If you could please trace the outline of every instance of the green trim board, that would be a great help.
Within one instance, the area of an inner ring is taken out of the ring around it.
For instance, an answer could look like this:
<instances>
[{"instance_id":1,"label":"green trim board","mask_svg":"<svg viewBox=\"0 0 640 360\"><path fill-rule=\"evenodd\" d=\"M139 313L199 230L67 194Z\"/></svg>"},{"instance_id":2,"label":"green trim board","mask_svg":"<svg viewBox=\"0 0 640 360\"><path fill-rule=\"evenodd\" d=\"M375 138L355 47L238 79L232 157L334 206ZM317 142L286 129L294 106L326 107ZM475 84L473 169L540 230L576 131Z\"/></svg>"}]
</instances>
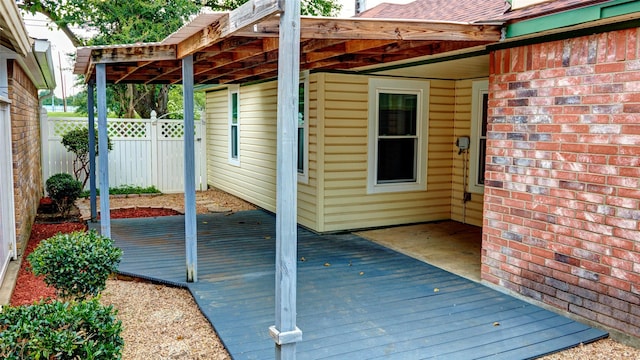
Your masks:
<instances>
[{"instance_id":1,"label":"green trim board","mask_svg":"<svg viewBox=\"0 0 640 360\"><path fill-rule=\"evenodd\" d=\"M638 19L635 19L609 24L592 27L573 30L558 33L542 35L534 37L528 37L523 39L519 39L487 45L487 50L492 51L523 46L541 43L568 39L582 36L586 36L605 32L621 30L632 28L636 28L640 25Z\"/></svg>"},{"instance_id":2,"label":"green trim board","mask_svg":"<svg viewBox=\"0 0 640 360\"><path fill-rule=\"evenodd\" d=\"M610 2L595 5L532 19L522 21L507 25L506 30L506 39L530 34L579 24L628 14L636 12L640 12L640 1L634 0L615 0Z\"/></svg>"}]
</instances>

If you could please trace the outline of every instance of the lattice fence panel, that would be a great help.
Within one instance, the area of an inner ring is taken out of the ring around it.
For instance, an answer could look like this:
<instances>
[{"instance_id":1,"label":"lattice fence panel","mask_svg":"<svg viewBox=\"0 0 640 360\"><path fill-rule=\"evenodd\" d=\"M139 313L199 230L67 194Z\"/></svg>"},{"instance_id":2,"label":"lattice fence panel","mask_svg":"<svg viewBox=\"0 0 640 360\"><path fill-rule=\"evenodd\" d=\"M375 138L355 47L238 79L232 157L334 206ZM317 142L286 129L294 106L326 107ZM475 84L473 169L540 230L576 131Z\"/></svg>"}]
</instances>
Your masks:
<instances>
[{"instance_id":1,"label":"lattice fence panel","mask_svg":"<svg viewBox=\"0 0 640 360\"><path fill-rule=\"evenodd\" d=\"M53 128L53 136L62 138L67 132L72 131L78 129L85 128L89 125L84 121L72 120L63 120L61 121L55 121Z\"/></svg>"},{"instance_id":2,"label":"lattice fence panel","mask_svg":"<svg viewBox=\"0 0 640 360\"><path fill-rule=\"evenodd\" d=\"M159 138L182 138L184 135L184 124L181 122L165 122L160 124L160 129Z\"/></svg>"},{"instance_id":3,"label":"lattice fence panel","mask_svg":"<svg viewBox=\"0 0 640 360\"><path fill-rule=\"evenodd\" d=\"M148 136L147 131L147 122L108 122L108 136L114 138L145 138Z\"/></svg>"}]
</instances>

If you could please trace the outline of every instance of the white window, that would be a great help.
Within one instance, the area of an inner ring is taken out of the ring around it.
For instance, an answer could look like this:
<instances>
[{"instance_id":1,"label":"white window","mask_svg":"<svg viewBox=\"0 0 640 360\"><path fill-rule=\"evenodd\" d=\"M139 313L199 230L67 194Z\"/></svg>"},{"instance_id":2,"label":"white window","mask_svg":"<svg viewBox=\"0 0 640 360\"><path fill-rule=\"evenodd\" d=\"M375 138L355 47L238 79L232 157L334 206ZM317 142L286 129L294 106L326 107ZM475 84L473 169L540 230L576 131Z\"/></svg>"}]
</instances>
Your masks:
<instances>
[{"instance_id":1,"label":"white window","mask_svg":"<svg viewBox=\"0 0 640 360\"><path fill-rule=\"evenodd\" d=\"M309 127L308 123L309 103L309 85L308 76L306 73L301 79L299 85L299 89L298 124L298 140L297 163L298 181L302 183L308 183L308 161Z\"/></svg>"},{"instance_id":2,"label":"white window","mask_svg":"<svg viewBox=\"0 0 640 360\"><path fill-rule=\"evenodd\" d=\"M472 102L471 135L471 149L469 170L469 191L475 193L484 193L484 180L486 160L487 113L488 105L488 80L474 81L472 87Z\"/></svg>"},{"instance_id":3,"label":"white window","mask_svg":"<svg viewBox=\"0 0 640 360\"><path fill-rule=\"evenodd\" d=\"M429 82L414 80L380 79L369 79L369 122L368 193L375 193L426 190L426 170L428 126L427 122L429 93Z\"/></svg>"},{"instance_id":4,"label":"white window","mask_svg":"<svg viewBox=\"0 0 640 360\"><path fill-rule=\"evenodd\" d=\"M239 86L229 86L229 164L240 166L240 121Z\"/></svg>"}]
</instances>

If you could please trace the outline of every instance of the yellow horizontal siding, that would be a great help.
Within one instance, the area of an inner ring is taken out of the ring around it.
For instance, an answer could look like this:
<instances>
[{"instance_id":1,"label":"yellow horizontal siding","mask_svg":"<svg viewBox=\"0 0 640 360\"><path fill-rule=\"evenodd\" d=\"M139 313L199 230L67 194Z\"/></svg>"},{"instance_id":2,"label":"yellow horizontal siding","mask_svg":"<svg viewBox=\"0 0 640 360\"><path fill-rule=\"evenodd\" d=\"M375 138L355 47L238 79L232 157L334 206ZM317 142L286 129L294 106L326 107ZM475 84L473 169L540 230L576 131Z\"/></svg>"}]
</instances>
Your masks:
<instances>
[{"instance_id":1,"label":"yellow horizontal siding","mask_svg":"<svg viewBox=\"0 0 640 360\"><path fill-rule=\"evenodd\" d=\"M471 200L465 203L463 200L464 188L464 157L458 154L456 147L452 153L453 165L451 209L451 219L478 226L482 226L483 212L483 195L475 193L471 194ZM454 139L460 136L470 136L471 132L472 90L472 80L462 80L456 82L455 124L454 135ZM467 157L470 159L475 155L470 152ZM467 179L469 173L467 168Z\"/></svg>"},{"instance_id":2,"label":"yellow horizontal siding","mask_svg":"<svg viewBox=\"0 0 640 360\"><path fill-rule=\"evenodd\" d=\"M298 184L298 219L301 224L317 231L334 231L447 219L451 218L477 225L482 224L482 197L474 193L463 211L462 194L462 161L454 144L456 137L470 134L471 81L430 80L427 169L427 190L399 193L367 194L368 128L368 76L336 74L312 74L309 86L309 182ZM241 135L240 152L241 166L237 167L228 164L227 91L207 93L207 129L209 178L211 185L234 194L271 211L275 211L276 106L277 84L273 82L240 88L240 126Z\"/></svg>"},{"instance_id":3,"label":"yellow horizontal siding","mask_svg":"<svg viewBox=\"0 0 640 360\"><path fill-rule=\"evenodd\" d=\"M275 212L275 162L277 83L271 82L245 87L240 87L240 137L239 150L240 166L230 165L228 159L228 91L207 92L207 126L213 130L207 131L208 163L208 176L210 185L240 197L258 206Z\"/></svg>"},{"instance_id":4,"label":"yellow horizontal siding","mask_svg":"<svg viewBox=\"0 0 640 360\"><path fill-rule=\"evenodd\" d=\"M324 187L320 189L324 202L322 231L335 231L349 229L401 224L444 219L448 219L450 215L452 165L451 161L455 86L451 81L430 81L429 132L427 162L427 191L373 194L367 194L368 128L368 77L337 74L326 74L324 86L325 91L324 128Z\"/></svg>"},{"instance_id":5,"label":"yellow horizontal siding","mask_svg":"<svg viewBox=\"0 0 640 360\"><path fill-rule=\"evenodd\" d=\"M228 161L229 132L228 123L228 91L220 91L208 92L206 98L207 133L206 137L208 153L208 177L209 185L230 193L269 211L276 211L276 169L277 135L276 119L277 115L277 82L270 82L240 88L240 166L231 165ZM298 184L298 223L311 228L316 228L315 200L316 196L315 162L315 154L309 154L309 184ZM309 133L309 148L316 148L315 132ZM316 111L317 103L310 101L310 113ZM310 83L310 90L316 87ZM312 117L309 123L315 122Z\"/></svg>"}]
</instances>

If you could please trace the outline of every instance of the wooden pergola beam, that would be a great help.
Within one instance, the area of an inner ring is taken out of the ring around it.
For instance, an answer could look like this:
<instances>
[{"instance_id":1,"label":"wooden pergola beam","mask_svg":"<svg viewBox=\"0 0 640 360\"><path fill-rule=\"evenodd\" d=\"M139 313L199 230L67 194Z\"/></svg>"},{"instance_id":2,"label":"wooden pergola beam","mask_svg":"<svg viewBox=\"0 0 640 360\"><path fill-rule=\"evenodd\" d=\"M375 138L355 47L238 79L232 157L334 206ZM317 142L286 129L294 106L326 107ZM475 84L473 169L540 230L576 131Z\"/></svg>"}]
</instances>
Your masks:
<instances>
[{"instance_id":1,"label":"wooden pergola beam","mask_svg":"<svg viewBox=\"0 0 640 360\"><path fill-rule=\"evenodd\" d=\"M177 57L180 58L193 54L212 45L238 30L245 27L252 26L266 18L282 12L279 0L255 0L246 3L222 17L217 21L192 35L179 43L177 47Z\"/></svg>"},{"instance_id":2,"label":"wooden pergola beam","mask_svg":"<svg viewBox=\"0 0 640 360\"><path fill-rule=\"evenodd\" d=\"M417 20L380 19L347 19L312 17L303 17L301 21L301 39L335 39L422 40L434 40L443 41L456 40L479 41L495 41L499 39L501 26L495 25L477 25L465 23L443 22L428 22ZM259 37L277 37L279 32L279 24L277 19L269 19L259 23L255 26L242 28L232 35L236 36Z\"/></svg>"},{"instance_id":3,"label":"wooden pergola beam","mask_svg":"<svg viewBox=\"0 0 640 360\"><path fill-rule=\"evenodd\" d=\"M175 46L171 45L151 44L144 44L142 45L125 45L118 47L106 48L93 48L91 52L91 61L94 63L102 63L107 64L133 62L152 62L166 60L176 60L176 51Z\"/></svg>"},{"instance_id":4,"label":"wooden pergola beam","mask_svg":"<svg viewBox=\"0 0 640 360\"><path fill-rule=\"evenodd\" d=\"M117 84L125 80L131 75L135 72L144 67L147 65L154 63L151 61L145 61L147 62L142 62L137 64L137 66L132 66L128 72L114 83Z\"/></svg>"}]
</instances>

